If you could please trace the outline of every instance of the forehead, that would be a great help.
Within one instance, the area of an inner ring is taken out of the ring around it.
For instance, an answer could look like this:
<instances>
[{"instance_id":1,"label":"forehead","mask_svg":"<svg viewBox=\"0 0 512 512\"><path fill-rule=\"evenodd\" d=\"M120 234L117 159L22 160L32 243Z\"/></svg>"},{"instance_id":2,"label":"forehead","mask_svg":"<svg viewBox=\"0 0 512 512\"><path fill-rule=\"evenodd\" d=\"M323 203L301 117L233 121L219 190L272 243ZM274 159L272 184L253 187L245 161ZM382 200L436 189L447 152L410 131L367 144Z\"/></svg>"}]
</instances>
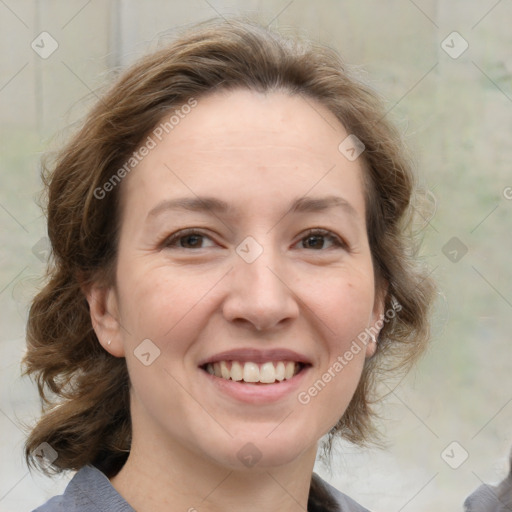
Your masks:
<instances>
[{"instance_id":1,"label":"forehead","mask_svg":"<svg viewBox=\"0 0 512 512\"><path fill-rule=\"evenodd\" d=\"M177 153L183 153L193 148L196 152L220 153L226 146L231 154L271 147L274 152L279 150L301 152L307 160L320 158L325 161L331 161L339 155L337 139L347 135L345 129L331 112L316 100L282 91L269 92L264 94L244 89L238 89L213 93L200 99L197 105L190 113L179 120L179 124L163 136L165 142Z\"/></svg>"},{"instance_id":2,"label":"forehead","mask_svg":"<svg viewBox=\"0 0 512 512\"><path fill-rule=\"evenodd\" d=\"M171 117L179 107L175 107L149 135L155 144L149 153L137 166L123 185L125 202L143 191L149 207L152 200L186 193L222 196L226 200L245 202L271 191L275 197L306 195L314 189L315 194L332 193L334 189L351 197L354 207L364 212L361 158L351 162L340 153L338 146L349 134L331 112L316 100L279 91L264 94L243 89L239 90L217 92L197 100L196 107L184 110L188 113Z\"/></svg>"}]
</instances>

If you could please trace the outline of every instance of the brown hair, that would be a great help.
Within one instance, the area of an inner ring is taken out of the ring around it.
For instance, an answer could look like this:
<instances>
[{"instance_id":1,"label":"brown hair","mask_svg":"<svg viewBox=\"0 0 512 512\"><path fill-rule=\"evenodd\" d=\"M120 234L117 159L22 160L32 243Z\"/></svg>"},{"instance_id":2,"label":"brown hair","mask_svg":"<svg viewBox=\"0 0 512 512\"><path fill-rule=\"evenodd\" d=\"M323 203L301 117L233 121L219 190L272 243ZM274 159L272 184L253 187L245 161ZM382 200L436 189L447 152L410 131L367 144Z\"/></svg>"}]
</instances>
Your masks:
<instances>
[{"instance_id":1,"label":"brown hair","mask_svg":"<svg viewBox=\"0 0 512 512\"><path fill-rule=\"evenodd\" d=\"M48 196L48 229L53 258L46 286L33 300L28 321L25 373L35 376L43 405L43 415L27 439L25 453L29 465L35 462L33 451L45 441L59 454L50 469L57 472L94 464L108 475L115 474L125 462L131 441L128 373L124 358L115 358L102 348L92 328L88 305L81 287L85 283L114 281L121 186L114 186L100 199L97 191L117 173L164 115L190 100L220 89L244 88L264 92L278 89L319 101L331 111L350 133L356 136L366 145L362 158L365 165L367 228L379 292L388 284L384 310L388 311L396 300L402 309L382 327L375 356L367 360L358 388L343 417L330 433L328 445L336 434L356 443L364 443L376 433L373 424L375 387L384 371L407 369L424 348L429 335L428 314L434 287L425 270L417 266L412 237L407 229L414 184L413 174L398 133L388 122L379 99L369 88L350 76L334 50L286 39L255 24L234 20L196 27L166 46L143 58L122 74L91 111L81 129L62 150L44 174Z\"/></svg>"}]
</instances>

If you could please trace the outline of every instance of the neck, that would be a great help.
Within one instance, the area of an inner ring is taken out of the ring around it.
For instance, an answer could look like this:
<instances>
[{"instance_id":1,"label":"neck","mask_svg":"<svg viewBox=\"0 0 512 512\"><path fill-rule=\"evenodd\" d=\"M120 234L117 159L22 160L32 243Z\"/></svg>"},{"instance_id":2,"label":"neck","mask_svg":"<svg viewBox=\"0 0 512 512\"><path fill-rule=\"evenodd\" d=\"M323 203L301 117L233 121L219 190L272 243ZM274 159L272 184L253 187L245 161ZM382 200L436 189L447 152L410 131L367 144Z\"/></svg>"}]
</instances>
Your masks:
<instances>
[{"instance_id":1,"label":"neck","mask_svg":"<svg viewBox=\"0 0 512 512\"><path fill-rule=\"evenodd\" d=\"M238 470L220 466L213 461L190 451L182 446L155 447L149 442L139 442L134 435L131 451L126 463L117 475L111 478L112 485L137 512L164 512L184 511L219 512L227 510L243 510L247 512L266 511L295 512L300 509L306 510L311 479L317 446L313 446L290 463L280 466L261 468L255 467Z\"/></svg>"}]
</instances>

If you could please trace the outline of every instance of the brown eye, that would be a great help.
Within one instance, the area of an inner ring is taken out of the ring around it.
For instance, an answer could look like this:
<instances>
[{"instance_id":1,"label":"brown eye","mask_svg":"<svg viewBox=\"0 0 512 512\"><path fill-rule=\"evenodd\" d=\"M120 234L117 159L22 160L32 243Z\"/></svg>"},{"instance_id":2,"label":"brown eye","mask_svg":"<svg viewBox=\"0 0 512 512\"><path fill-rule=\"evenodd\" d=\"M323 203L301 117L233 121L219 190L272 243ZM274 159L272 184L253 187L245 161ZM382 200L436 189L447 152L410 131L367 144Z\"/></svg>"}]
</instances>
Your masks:
<instances>
[{"instance_id":1,"label":"brown eye","mask_svg":"<svg viewBox=\"0 0 512 512\"><path fill-rule=\"evenodd\" d=\"M183 230L174 234L167 238L163 245L166 248L175 249L173 248L182 249L202 249L206 247L210 247L214 244L209 237L196 231L183 231Z\"/></svg>"},{"instance_id":2,"label":"brown eye","mask_svg":"<svg viewBox=\"0 0 512 512\"><path fill-rule=\"evenodd\" d=\"M203 235L193 234L191 235L187 235L179 238L179 246L185 248L200 248L202 244L203 239Z\"/></svg>"},{"instance_id":3,"label":"brown eye","mask_svg":"<svg viewBox=\"0 0 512 512\"><path fill-rule=\"evenodd\" d=\"M302 244L302 248L308 249L319 250L328 248L333 247L343 247L344 243L335 235L333 233L326 231L323 230L319 231L311 231L301 240Z\"/></svg>"},{"instance_id":4,"label":"brown eye","mask_svg":"<svg viewBox=\"0 0 512 512\"><path fill-rule=\"evenodd\" d=\"M324 247L325 241L325 237L322 235L311 235L304 239L303 240L303 247L313 249L321 249Z\"/></svg>"}]
</instances>

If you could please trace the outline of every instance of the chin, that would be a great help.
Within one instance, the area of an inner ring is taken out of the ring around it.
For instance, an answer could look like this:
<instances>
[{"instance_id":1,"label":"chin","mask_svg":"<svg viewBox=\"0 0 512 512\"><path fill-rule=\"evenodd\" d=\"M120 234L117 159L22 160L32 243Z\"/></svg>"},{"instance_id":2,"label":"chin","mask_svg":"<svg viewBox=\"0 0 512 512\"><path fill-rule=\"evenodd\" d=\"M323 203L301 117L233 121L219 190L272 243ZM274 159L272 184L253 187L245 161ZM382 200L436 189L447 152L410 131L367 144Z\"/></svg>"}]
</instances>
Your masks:
<instances>
[{"instance_id":1,"label":"chin","mask_svg":"<svg viewBox=\"0 0 512 512\"><path fill-rule=\"evenodd\" d=\"M320 436L307 436L305 429L299 429L293 436L288 427L279 432L279 428L275 423L271 429L267 425L263 428L250 429L238 434L226 442L216 444L215 454L211 451L212 445L208 446L206 453L219 464L234 471L255 470L266 470L292 464L309 452L313 454L312 458L316 455L317 445Z\"/></svg>"}]
</instances>

